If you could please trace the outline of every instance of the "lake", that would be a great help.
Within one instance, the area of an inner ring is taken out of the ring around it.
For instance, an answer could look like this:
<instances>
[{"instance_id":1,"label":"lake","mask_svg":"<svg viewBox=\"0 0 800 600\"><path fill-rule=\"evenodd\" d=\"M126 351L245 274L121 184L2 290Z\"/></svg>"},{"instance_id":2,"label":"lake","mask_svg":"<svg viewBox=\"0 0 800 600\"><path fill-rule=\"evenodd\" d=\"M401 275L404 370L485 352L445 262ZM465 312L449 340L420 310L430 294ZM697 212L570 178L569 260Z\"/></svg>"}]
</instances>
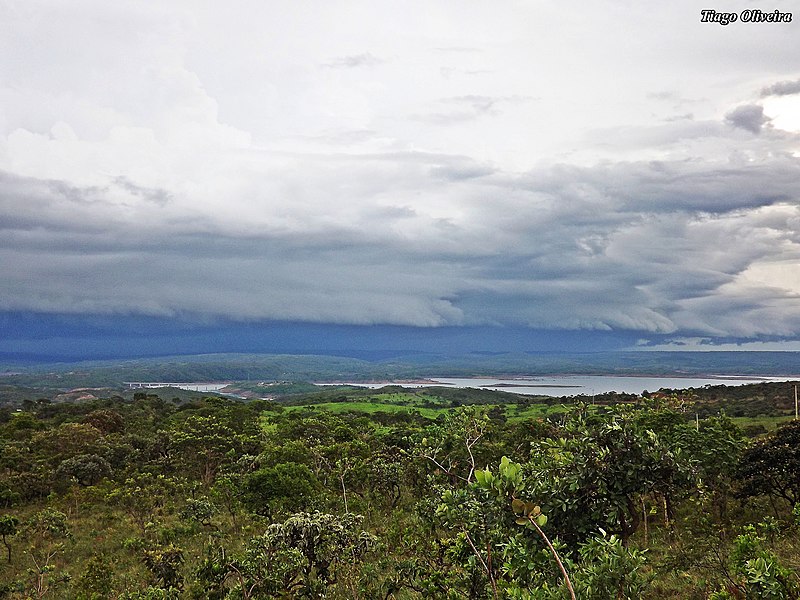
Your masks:
<instances>
[{"instance_id":1,"label":"lake","mask_svg":"<svg viewBox=\"0 0 800 600\"><path fill-rule=\"evenodd\" d=\"M663 388L677 389L700 388L705 386L724 385L733 386L757 383L788 381L794 379L789 377L744 377L724 376L704 378L674 377L653 377L598 375L565 375L561 376L547 376L504 378L430 378L425 382L358 383L352 382L337 384L366 387L374 389L390 385L401 385L405 387L424 387L434 385L441 385L451 387L469 387L512 392L525 395L570 396L583 394L589 396L613 391L621 393L641 394L645 390L653 392ZM336 385L330 383L317 385Z\"/></svg>"}]
</instances>

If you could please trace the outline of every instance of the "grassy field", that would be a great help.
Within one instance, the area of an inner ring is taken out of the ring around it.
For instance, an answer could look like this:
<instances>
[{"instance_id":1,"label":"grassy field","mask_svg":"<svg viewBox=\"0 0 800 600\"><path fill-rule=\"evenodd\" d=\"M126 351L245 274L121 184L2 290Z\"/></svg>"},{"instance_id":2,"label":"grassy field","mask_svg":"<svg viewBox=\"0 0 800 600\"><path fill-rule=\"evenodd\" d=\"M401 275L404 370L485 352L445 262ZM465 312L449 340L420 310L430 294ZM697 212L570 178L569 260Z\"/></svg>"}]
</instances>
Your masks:
<instances>
[{"instance_id":1,"label":"grassy field","mask_svg":"<svg viewBox=\"0 0 800 600\"><path fill-rule=\"evenodd\" d=\"M283 405L285 410L295 411L310 408L338 413L359 412L366 414L385 413L415 413L430 420L459 406L471 403L482 406L498 417L498 407L509 422L517 422L529 419L541 419L568 412L574 405L568 401L557 402L546 398L526 398L524 402L518 403L520 397L512 394L469 389L405 389L394 387L377 390L355 389L342 389L320 392L292 400L292 405ZM724 411L753 413L747 416L731 417L750 437L761 435L792 419L794 415L788 415L783 407L773 406L774 401L762 398L763 394L738 399L737 394L744 390L734 389L729 391L731 397L724 400L716 398L706 404L706 414L700 406L701 418Z\"/></svg>"},{"instance_id":2,"label":"grassy field","mask_svg":"<svg viewBox=\"0 0 800 600\"><path fill-rule=\"evenodd\" d=\"M732 420L740 427L744 428L750 426L763 426L766 431L770 431L775 430L778 426L788 422L794 419L794 415L790 416L769 416L747 417L732 417Z\"/></svg>"},{"instance_id":3,"label":"grassy field","mask_svg":"<svg viewBox=\"0 0 800 600\"><path fill-rule=\"evenodd\" d=\"M352 402L337 402L285 407L286 411L311 410L324 410L333 413L360 412L372 414L377 412L396 413L408 413L415 412L426 418L434 419L440 414L449 409L444 407L440 408L426 408L386 403L361 401L354 401Z\"/></svg>"},{"instance_id":4,"label":"grassy field","mask_svg":"<svg viewBox=\"0 0 800 600\"><path fill-rule=\"evenodd\" d=\"M334 413L357 412L372 414L377 412L398 413L415 412L426 418L434 419L441 414L454 409L456 405L451 400L433 395L429 393L409 391L410 392L393 392L375 393L367 395L347 396L347 400L286 406L284 410L302 410L312 407L318 410L326 410ZM487 409L500 408L504 410L505 416L511 422L529 419L543 418L552 414L565 412L569 405L536 403L525 405L506 403L483 404Z\"/></svg>"}]
</instances>

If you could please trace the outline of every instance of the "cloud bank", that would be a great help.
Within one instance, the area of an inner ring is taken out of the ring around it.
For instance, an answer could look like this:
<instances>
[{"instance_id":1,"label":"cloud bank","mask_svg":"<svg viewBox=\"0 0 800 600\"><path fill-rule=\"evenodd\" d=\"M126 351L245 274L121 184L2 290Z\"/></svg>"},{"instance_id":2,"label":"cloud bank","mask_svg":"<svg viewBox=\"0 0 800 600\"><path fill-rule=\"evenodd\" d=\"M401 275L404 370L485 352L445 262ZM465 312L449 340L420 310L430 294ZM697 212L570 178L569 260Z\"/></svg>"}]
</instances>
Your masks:
<instances>
[{"instance_id":1,"label":"cloud bank","mask_svg":"<svg viewBox=\"0 0 800 600\"><path fill-rule=\"evenodd\" d=\"M792 335L800 325L797 300L800 289L800 216L795 189L800 176L800 161L792 158L745 166L674 163L629 163L600 168L550 167L515 175L481 168L462 158L415 154L368 157L327 156L311 172L296 169L257 192L253 181L248 206L222 207L218 215L189 210L165 190L143 190L119 179L104 187L78 187L62 181L1 174L0 274L8 284L0 299L0 309L54 312L221 316L238 319L276 319L359 324L385 323L419 326L510 324L546 328L628 329L662 333L690 331L729 336ZM292 189L303 201L280 205L252 200L280 193L280 189ZM339 178L349 182L345 190L336 189Z\"/></svg>"}]
</instances>

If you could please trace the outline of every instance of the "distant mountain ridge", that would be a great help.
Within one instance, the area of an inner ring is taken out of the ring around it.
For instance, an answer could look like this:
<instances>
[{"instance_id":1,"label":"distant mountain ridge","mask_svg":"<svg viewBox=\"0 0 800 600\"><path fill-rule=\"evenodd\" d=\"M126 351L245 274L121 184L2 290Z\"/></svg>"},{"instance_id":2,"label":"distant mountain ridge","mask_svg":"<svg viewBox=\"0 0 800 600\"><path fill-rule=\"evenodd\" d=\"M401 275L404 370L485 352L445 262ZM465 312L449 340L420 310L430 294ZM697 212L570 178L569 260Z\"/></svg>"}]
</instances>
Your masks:
<instances>
[{"instance_id":1,"label":"distant mountain ridge","mask_svg":"<svg viewBox=\"0 0 800 600\"><path fill-rule=\"evenodd\" d=\"M417 353L386 359L371 360L338 356L274 354L209 354L68 363L22 364L11 362L0 364L0 383L19 385L47 384L61 388L88 386L117 386L127 381L159 381L182 382L221 381L383 381L431 377L508 376L568 374L602 375L703 376L723 375L772 376L792 376L800 374L800 352L621 352L563 353L544 352L540 353L474 353L449 355L429 353Z\"/></svg>"}]
</instances>

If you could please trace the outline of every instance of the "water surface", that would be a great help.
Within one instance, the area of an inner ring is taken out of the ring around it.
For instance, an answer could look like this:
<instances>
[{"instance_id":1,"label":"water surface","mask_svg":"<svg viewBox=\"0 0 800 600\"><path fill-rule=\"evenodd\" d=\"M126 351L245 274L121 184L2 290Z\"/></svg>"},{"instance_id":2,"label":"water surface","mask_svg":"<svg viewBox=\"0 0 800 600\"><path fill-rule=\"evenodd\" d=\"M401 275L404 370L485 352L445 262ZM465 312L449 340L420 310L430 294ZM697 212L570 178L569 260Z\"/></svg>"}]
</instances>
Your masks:
<instances>
[{"instance_id":1,"label":"water surface","mask_svg":"<svg viewBox=\"0 0 800 600\"><path fill-rule=\"evenodd\" d=\"M675 389L701 388L707 386L724 385L733 386L757 383L789 381L791 377L744 377L724 376L703 378L622 376L604 375L566 375L562 376L547 376L504 378L431 378L425 383L420 382L414 383L401 382L365 383L350 382L346 384L376 389L388 385L400 385L404 387L423 387L433 385L442 385L463 388L478 388L511 392L526 395L563 396L585 395L589 396L614 391L620 393L640 394L645 391L654 392L662 388Z\"/></svg>"}]
</instances>

